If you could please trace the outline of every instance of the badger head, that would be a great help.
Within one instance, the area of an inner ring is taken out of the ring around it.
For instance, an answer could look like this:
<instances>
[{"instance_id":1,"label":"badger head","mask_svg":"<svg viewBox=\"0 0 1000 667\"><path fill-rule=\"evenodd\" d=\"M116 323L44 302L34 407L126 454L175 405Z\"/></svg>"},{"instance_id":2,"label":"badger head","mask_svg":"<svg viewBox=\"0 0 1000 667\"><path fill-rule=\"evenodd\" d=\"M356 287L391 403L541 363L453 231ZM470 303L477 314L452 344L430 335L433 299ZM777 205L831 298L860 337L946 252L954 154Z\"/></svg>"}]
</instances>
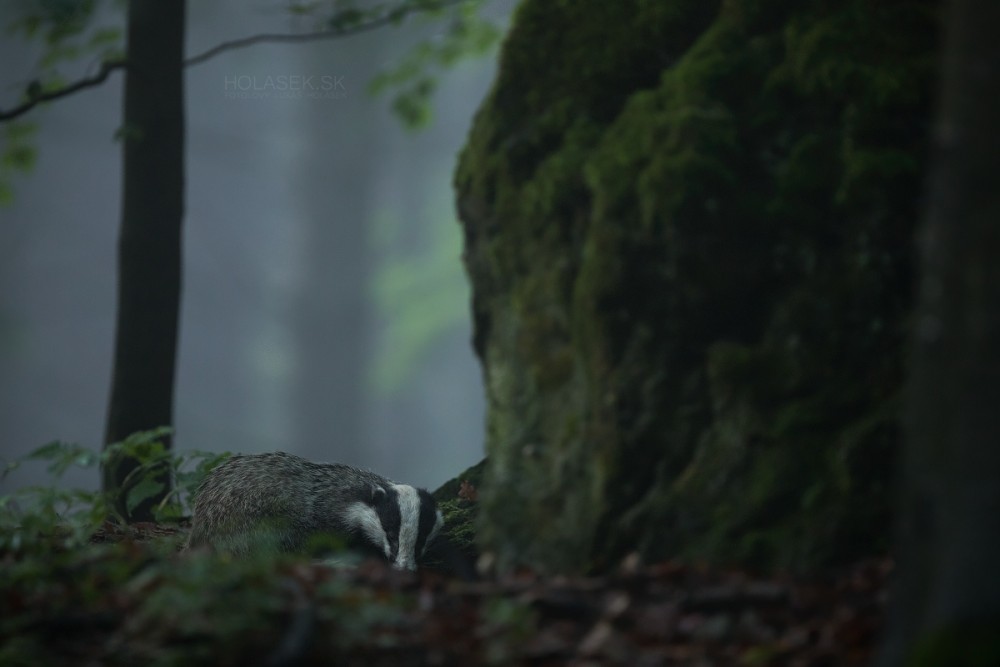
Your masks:
<instances>
[{"instance_id":1,"label":"badger head","mask_svg":"<svg viewBox=\"0 0 1000 667\"><path fill-rule=\"evenodd\" d=\"M351 505L347 513L347 518L360 536L373 548L384 555L391 565L396 569L416 570L417 560L443 525L443 518L432 496L425 490L406 485L389 484L385 486L372 485L368 497Z\"/></svg>"}]
</instances>

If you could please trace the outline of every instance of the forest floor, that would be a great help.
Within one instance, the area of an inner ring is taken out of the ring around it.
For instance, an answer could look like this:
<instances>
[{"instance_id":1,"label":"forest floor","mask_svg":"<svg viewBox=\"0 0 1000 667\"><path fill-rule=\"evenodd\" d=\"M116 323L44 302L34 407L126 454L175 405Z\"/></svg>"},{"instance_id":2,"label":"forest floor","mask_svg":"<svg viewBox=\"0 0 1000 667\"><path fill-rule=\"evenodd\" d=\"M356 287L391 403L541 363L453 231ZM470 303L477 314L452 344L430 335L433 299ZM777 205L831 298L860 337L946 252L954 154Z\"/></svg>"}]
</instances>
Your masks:
<instances>
[{"instance_id":1,"label":"forest floor","mask_svg":"<svg viewBox=\"0 0 1000 667\"><path fill-rule=\"evenodd\" d=\"M177 532L150 524L97 535L109 550L49 568L39 567L34 584L23 574L0 589L0 664L102 665L107 664L318 665L579 665L799 666L804 667L864 665L872 658L883 622L890 560L872 559L820 577L756 576L748 573L668 562L647 566L628 560L612 575L586 578L542 577L526 572L465 582L431 572L397 572L377 563L337 569L301 561L275 560L265 570L241 571L233 562L218 570L218 560L152 555L146 542ZM110 562L128 562L113 575L107 573ZM13 556L0 554L0 568L13 564Z\"/></svg>"}]
</instances>

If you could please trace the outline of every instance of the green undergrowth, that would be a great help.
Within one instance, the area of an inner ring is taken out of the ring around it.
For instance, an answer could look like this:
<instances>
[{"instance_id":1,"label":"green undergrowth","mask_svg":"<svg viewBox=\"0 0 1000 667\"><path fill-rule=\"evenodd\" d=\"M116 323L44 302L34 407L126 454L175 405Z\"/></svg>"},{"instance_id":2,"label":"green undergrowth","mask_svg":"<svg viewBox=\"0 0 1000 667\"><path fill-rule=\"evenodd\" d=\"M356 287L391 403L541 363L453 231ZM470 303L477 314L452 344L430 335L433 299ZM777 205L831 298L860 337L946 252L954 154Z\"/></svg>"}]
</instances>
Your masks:
<instances>
[{"instance_id":1,"label":"green undergrowth","mask_svg":"<svg viewBox=\"0 0 1000 667\"><path fill-rule=\"evenodd\" d=\"M224 665L264 664L276 660L296 623L322 626L324 630L316 634L317 648L336 654L391 630L415 604L413 596L353 586L333 570L306 566L300 559L264 555L254 559L234 560L205 553L177 553L172 539L142 543L129 541L54 551L46 555L6 552L0 579L0 664L14 666L98 663L160 665L201 664Z\"/></svg>"},{"instance_id":2,"label":"green undergrowth","mask_svg":"<svg viewBox=\"0 0 1000 667\"><path fill-rule=\"evenodd\" d=\"M69 488L59 482L70 468L96 469L117 458L130 457L140 463L123 483L121 493L125 499L125 507L130 511L146 500L161 493L165 484L169 484L171 490L152 511L158 523L175 523L189 513L194 494L203 477L231 454L194 451L175 453L164 447L163 440L170 430L162 428L131 435L124 441L110 445L99 451L74 443L55 441L42 446L22 457L6 462L0 474L0 481L9 481L10 474L23 466L42 463L51 477L52 484L21 487L0 496L0 551L55 547L71 548L85 544L106 520L123 524L112 497L103 491ZM170 472L164 482L163 470Z\"/></svg>"},{"instance_id":3,"label":"green undergrowth","mask_svg":"<svg viewBox=\"0 0 1000 667\"><path fill-rule=\"evenodd\" d=\"M376 563L360 564L346 553L335 553L341 566L329 558L321 563L301 556L263 552L253 558L239 559L199 550L180 550L186 533L180 516L189 510L193 494L204 475L226 455L199 453L172 454L162 447L163 430L136 435L113 449L139 459L142 471L132 483L129 504L141 502L148 491L144 478L160 476L167 465L175 490L156 511L162 522L127 526L117 521L107 497L99 491L61 488L55 484L72 467L94 468L111 455L68 443L52 443L6 465L5 472L41 461L52 475L53 485L20 489L0 497L0 666L80 664L140 665L202 665L286 664L287 660L359 659L370 654L389 659L420 636L418 579ZM475 484L479 465L439 490L451 537L461 542L461 550L472 548ZM495 620L485 608L483 622L493 622L501 635L514 626L508 610L497 608Z\"/></svg>"}]
</instances>

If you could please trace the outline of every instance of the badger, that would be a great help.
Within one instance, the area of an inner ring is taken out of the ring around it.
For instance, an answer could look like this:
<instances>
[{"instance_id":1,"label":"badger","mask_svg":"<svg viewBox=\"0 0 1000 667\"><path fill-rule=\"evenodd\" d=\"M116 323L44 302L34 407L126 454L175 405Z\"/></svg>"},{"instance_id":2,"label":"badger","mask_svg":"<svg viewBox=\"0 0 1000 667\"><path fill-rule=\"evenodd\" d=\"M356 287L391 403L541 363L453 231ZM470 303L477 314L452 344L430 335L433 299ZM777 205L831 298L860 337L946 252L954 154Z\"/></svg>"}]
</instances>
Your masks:
<instances>
[{"instance_id":1,"label":"badger","mask_svg":"<svg viewBox=\"0 0 1000 667\"><path fill-rule=\"evenodd\" d=\"M277 452L263 454L234 456L213 469L201 483L196 493L192 526L186 548L206 547L242 558L266 550L304 554L316 536L333 535L342 538L353 548L380 554L396 569L415 570L418 559L443 525L443 518L432 496L425 490L394 482L374 473L338 463L316 463L291 454Z\"/></svg>"}]
</instances>

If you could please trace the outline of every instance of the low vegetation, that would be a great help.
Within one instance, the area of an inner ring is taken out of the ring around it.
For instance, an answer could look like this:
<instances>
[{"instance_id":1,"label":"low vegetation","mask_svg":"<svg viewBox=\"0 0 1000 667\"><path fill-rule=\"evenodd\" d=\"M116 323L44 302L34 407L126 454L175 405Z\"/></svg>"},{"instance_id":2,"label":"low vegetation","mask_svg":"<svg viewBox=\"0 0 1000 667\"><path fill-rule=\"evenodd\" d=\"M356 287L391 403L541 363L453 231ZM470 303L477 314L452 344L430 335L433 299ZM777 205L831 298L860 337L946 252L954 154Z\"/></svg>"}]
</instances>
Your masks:
<instances>
[{"instance_id":1,"label":"low vegetation","mask_svg":"<svg viewBox=\"0 0 1000 667\"><path fill-rule=\"evenodd\" d=\"M884 580L891 564L875 560L807 581L716 570L670 562L646 566L633 556L603 578L545 578L524 570L499 576L490 571L491 558L476 553L475 533L481 463L445 484L435 493L449 521L447 536L469 560L479 558L480 574L473 581L430 566L417 573L395 571L376 561L341 568L293 556L269 554L243 561L205 552L179 552L188 525L182 515L199 480L222 456L200 453L169 455L156 441L162 431L136 435L120 446L144 462L127 500L140 503L153 479L168 465L177 489L159 509L162 522L124 525L108 514L110 505L100 493L47 487L25 489L0 499L0 665L291 665L562 664L582 659L598 665L691 664L707 660L713 665L861 664L870 657L884 609ZM57 477L74 465L95 466L104 456L74 445L53 442L22 460L43 460Z\"/></svg>"}]
</instances>

